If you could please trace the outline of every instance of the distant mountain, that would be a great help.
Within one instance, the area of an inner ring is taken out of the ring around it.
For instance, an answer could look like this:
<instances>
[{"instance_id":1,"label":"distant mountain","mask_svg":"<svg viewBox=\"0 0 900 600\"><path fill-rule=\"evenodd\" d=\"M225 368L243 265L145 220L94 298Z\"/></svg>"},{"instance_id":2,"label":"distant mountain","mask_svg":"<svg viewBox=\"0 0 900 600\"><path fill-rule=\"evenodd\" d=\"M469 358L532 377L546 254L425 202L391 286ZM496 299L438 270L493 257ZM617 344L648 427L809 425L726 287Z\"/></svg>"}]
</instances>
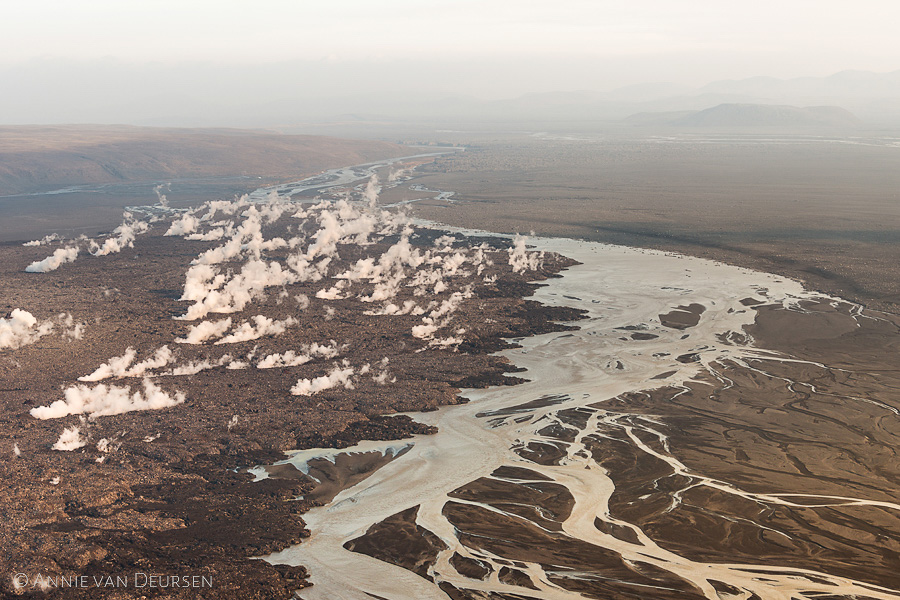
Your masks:
<instances>
[{"instance_id":1,"label":"distant mountain","mask_svg":"<svg viewBox=\"0 0 900 600\"><path fill-rule=\"evenodd\" d=\"M830 106L799 107L784 105L746 104L720 104L720 105L696 112L676 120L674 124L683 126L696 127L800 127L819 126L842 127L859 125L859 121L852 113L840 107Z\"/></svg>"},{"instance_id":2,"label":"distant mountain","mask_svg":"<svg viewBox=\"0 0 900 600\"><path fill-rule=\"evenodd\" d=\"M806 77L791 79L779 79L768 77L756 77L742 80L713 82L699 89L696 93L729 94L745 97L741 102L772 104L788 104L798 106L823 105L839 106L851 111L862 119L868 121L886 121L896 123L900 122L900 70L884 73L847 70L825 77Z\"/></svg>"},{"instance_id":3,"label":"distant mountain","mask_svg":"<svg viewBox=\"0 0 900 600\"><path fill-rule=\"evenodd\" d=\"M861 123L851 112L839 107L827 106L800 107L783 105L723 103L705 110L650 113L638 113L627 118L627 122L637 125L666 125L678 127L748 128L759 127L803 128L816 127L856 127Z\"/></svg>"},{"instance_id":4,"label":"distant mountain","mask_svg":"<svg viewBox=\"0 0 900 600\"><path fill-rule=\"evenodd\" d=\"M616 120L627 118L630 123L663 124L685 117L684 126L759 126L765 123L780 126L848 126L858 124L857 116L869 122L900 120L900 70L892 72L843 71L827 77L806 77L791 79L761 77L713 82L698 88L663 82L638 84L603 92L579 91L533 94L490 102L471 101L456 107L460 116L476 115L501 120L523 119ZM711 113L694 115L688 114L710 108Z\"/></svg>"},{"instance_id":5,"label":"distant mountain","mask_svg":"<svg viewBox=\"0 0 900 600\"><path fill-rule=\"evenodd\" d=\"M900 72L843 71L829 76L783 79L764 77L717 81L700 86L661 81L640 83L607 90L590 89L603 82L590 72L572 83L585 87L486 99L461 93L448 82L436 88L387 86L366 67L347 80L348 85L330 86L335 77L325 66L296 63L246 70L210 72L197 67L134 70L121 65L87 67L54 62L35 64L33 69L0 67L0 81L16 93L0 95L0 116L13 123L125 123L166 127L197 127L276 128L298 132L325 131L329 125L338 124L341 135L383 138L389 124L401 123L442 129L465 130L495 127L538 131L555 127L570 129L601 128L635 114L702 110L722 104L788 105L796 107L835 106L850 111L870 127L900 126ZM236 85L243 90L267 89L267 93L231 92ZM67 89L66 102L58 102L58 89ZM547 85L537 78L532 85Z\"/></svg>"},{"instance_id":6,"label":"distant mountain","mask_svg":"<svg viewBox=\"0 0 900 600\"><path fill-rule=\"evenodd\" d=\"M900 98L900 70L886 73L847 70L825 77L805 77L790 79L780 79L769 77L756 77L740 80L729 80L713 82L701 88L698 93L736 94L766 98L772 101L802 98L833 99L869 99Z\"/></svg>"},{"instance_id":7,"label":"distant mountain","mask_svg":"<svg viewBox=\"0 0 900 600\"><path fill-rule=\"evenodd\" d=\"M532 93L506 99L482 100L475 97L410 94L400 98L372 95L316 101L292 98L265 106L265 115L283 115L282 123L291 123L290 112L302 112L306 121L347 121L337 115L360 114L366 122L425 122L455 129L482 124L518 123L527 128L551 127L564 122L571 127L590 127L624 119L633 124L665 125L683 118L679 126L785 126L789 127L830 126L856 126L857 118L869 125L900 125L900 71L884 73L844 71L827 77L807 77L792 79L761 77L710 83L701 87L692 87L666 82L641 83L607 91L578 90ZM712 113L692 115L712 108Z\"/></svg>"}]
</instances>

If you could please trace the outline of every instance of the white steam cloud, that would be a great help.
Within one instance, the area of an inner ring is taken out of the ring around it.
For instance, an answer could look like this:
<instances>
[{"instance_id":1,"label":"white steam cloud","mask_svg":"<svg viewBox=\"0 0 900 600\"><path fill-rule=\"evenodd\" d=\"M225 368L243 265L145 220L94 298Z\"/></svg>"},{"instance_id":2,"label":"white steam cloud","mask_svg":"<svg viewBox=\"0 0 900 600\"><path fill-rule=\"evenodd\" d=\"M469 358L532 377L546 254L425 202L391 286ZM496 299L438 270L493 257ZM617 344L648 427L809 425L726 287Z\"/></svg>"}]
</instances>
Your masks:
<instances>
[{"instance_id":1,"label":"white steam cloud","mask_svg":"<svg viewBox=\"0 0 900 600\"><path fill-rule=\"evenodd\" d=\"M177 318L183 320L195 320L204 317L210 313L228 313L242 311L251 300L263 297L266 287L283 286L296 281L297 276L286 270L277 262L269 262L252 259L243 265L241 272L230 277L218 272L216 268L205 264L195 265L188 270L184 291L181 300L194 302L183 316Z\"/></svg>"},{"instance_id":2,"label":"white steam cloud","mask_svg":"<svg viewBox=\"0 0 900 600\"><path fill-rule=\"evenodd\" d=\"M74 427L64 429L64 430L55 444L51 447L53 450L64 451L72 451L85 446L87 442L81 438L79 426L72 426Z\"/></svg>"},{"instance_id":3,"label":"white steam cloud","mask_svg":"<svg viewBox=\"0 0 900 600\"><path fill-rule=\"evenodd\" d=\"M28 247L32 247L46 245L53 242L61 239L58 233L52 233L39 240L35 240L23 243L23 246Z\"/></svg>"},{"instance_id":4,"label":"white steam cloud","mask_svg":"<svg viewBox=\"0 0 900 600\"><path fill-rule=\"evenodd\" d=\"M54 324L49 320L45 321L38 325L37 319L30 313L21 309L13 309L7 318L0 318L0 349L9 348L15 349L34 342L41 337L52 332Z\"/></svg>"},{"instance_id":5,"label":"white steam cloud","mask_svg":"<svg viewBox=\"0 0 900 600\"><path fill-rule=\"evenodd\" d=\"M102 245L97 244L93 239L89 244L89 251L94 256L105 256L113 253L117 253L126 248L133 248L135 237L140 234L146 232L149 228L148 223L141 221L136 221L131 219L131 213L125 213L126 220L113 231L113 236L106 239Z\"/></svg>"},{"instance_id":6,"label":"white steam cloud","mask_svg":"<svg viewBox=\"0 0 900 600\"><path fill-rule=\"evenodd\" d=\"M235 343L253 340L266 336L272 336L279 335L285 332L288 327L297 325L299 322L296 318L290 317L284 320L278 321L274 320L263 315L257 315L248 321L243 323L227 336L215 342L215 344L224 344Z\"/></svg>"},{"instance_id":7,"label":"white steam cloud","mask_svg":"<svg viewBox=\"0 0 900 600\"><path fill-rule=\"evenodd\" d=\"M75 323L73 317L67 313L62 313L53 319L48 319L39 322L31 313L18 308L13 310L4 318L0 318L0 350L8 348L15 349L33 343L42 337L52 333L57 326L61 327L65 336L71 339L81 339L85 327L83 323Z\"/></svg>"},{"instance_id":8,"label":"white steam cloud","mask_svg":"<svg viewBox=\"0 0 900 600\"><path fill-rule=\"evenodd\" d=\"M543 265L544 252L528 252L526 249L526 238L517 234L514 239L514 247L508 250L509 256L509 263L512 267L514 272L520 274L528 270L537 270Z\"/></svg>"},{"instance_id":9,"label":"white steam cloud","mask_svg":"<svg viewBox=\"0 0 900 600\"><path fill-rule=\"evenodd\" d=\"M353 367L335 365L331 371L326 375L310 379L300 379L290 390L293 395L307 396L312 395L325 390L341 386L347 389L354 389L352 378L354 371Z\"/></svg>"},{"instance_id":10,"label":"white steam cloud","mask_svg":"<svg viewBox=\"0 0 900 600\"><path fill-rule=\"evenodd\" d=\"M185 239L195 241L214 241L219 240L226 236L232 234L233 229L230 225L226 228L218 227L210 230L205 233L196 233L186 236Z\"/></svg>"},{"instance_id":11,"label":"white steam cloud","mask_svg":"<svg viewBox=\"0 0 900 600\"><path fill-rule=\"evenodd\" d=\"M290 350L284 353L268 355L258 362L257 368L262 369L296 366L302 365L316 358L323 358L328 359L336 357L343 348L338 348L333 339L329 345L321 345L317 343L306 345L301 349L300 353Z\"/></svg>"},{"instance_id":12,"label":"white steam cloud","mask_svg":"<svg viewBox=\"0 0 900 600\"><path fill-rule=\"evenodd\" d=\"M194 233L197 229L200 223L199 219L195 217L190 213L186 213L181 216L181 218L173 222L164 235L167 236L185 236Z\"/></svg>"},{"instance_id":13,"label":"white steam cloud","mask_svg":"<svg viewBox=\"0 0 900 600\"><path fill-rule=\"evenodd\" d=\"M70 415L86 414L91 418L121 414L135 411L156 410L175 406L185 401L185 395L180 392L170 395L147 379L143 379L143 392L137 391L132 394L129 387L108 386L102 383L92 388L83 385L71 386L64 391L64 399L55 401L51 405L33 408L30 413L33 417L44 420L64 417Z\"/></svg>"},{"instance_id":14,"label":"white steam cloud","mask_svg":"<svg viewBox=\"0 0 900 600\"><path fill-rule=\"evenodd\" d=\"M370 208L375 208L381 189L378 185L378 178L377 174L373 174L366 186L363 194L364 200Z\"/></svg>"},{"instance_id":15,"label":"white steam cloud","mask_svg":"<svg viewBox=\"0 0 900 600\"><path fill-rule=\"evenodd\" d=\"M185 338L176 338L175 343L192 344L200 344L209 339L222 337L232 324L231 317L226 319L217 321L204 321L191 327Z\"/></svg>"},{"instance_id":16,"label":"white steam cloud","mask_svg":"<svg viewBox=\"0 0 900 600\"><path fill-rule=\"evenodd\" d=\"M154 191L157 196L159 205L164 208L168 208L168 200L166 195L162 193L161 189L171 190L171 182L166 184L160 184L154 187Z\"/></svg>"},{"instance_id":17,"label":"white steam cloud","mask_svg":"<svg viewBox=\"0 0 900 600\"><path fill-rule=\"evenodd\" d=\"M163 367L174 361L174 356L168 346L163 346L155 351L153 356L139 363L132 364L136 356L135 349L128 347L124 355L112 359L99 367L89 375L77 378L83 382L94 382L113 377L119 378L126 377L143 377L148 371Z\"/></svg>"},{"instance_id":18,"label":"white steam cloud","mask_svg":"<svg viewBox=\"0 0 900 600\"><path fill-rule=\"evenodd\" d=\"M54 251L52 255L40 261L36 261L27 266L25 271L32 273L45 273L53 271L59 268L62 264L75 261L79 253L78 246L71 246L66 248L60 248Z\"/></svg>"},{"instance_id":19,"label":"white steam cloud","mask_svg":"<svg viewBox=\"0 0 900 600\"><path fill-rule=\"evenodd\" d=\"M230 354L226 354L216 361L212 361L208 359L200 361L196 361L181 365L160 374L163 376L182 376L193 375L205 370L232 364L233 358Z\"/></svg>"}]
</instances>

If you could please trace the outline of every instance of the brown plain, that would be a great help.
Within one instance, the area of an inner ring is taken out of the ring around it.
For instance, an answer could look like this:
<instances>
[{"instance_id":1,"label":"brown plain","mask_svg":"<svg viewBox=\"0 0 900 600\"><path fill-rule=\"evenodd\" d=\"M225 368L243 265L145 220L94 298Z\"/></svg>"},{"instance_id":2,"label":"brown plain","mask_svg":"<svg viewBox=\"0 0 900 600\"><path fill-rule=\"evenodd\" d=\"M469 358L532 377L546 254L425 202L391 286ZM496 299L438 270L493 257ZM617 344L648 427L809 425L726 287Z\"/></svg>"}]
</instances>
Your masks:
<instances>
[{"instance_id":1,"label":"brown plain","mask_svg":"<svg viewBox=\"0 0 900 600\"><path fill-rule=\"evenodd\" d=\"M447 223L506 232L536 233L676 251L802 279L812 287L884 309L898 310L900 298L900 147L868 144L867 139L829 141L810 137L794 137L785 142L763 142L759 136L721 137L713 143L699 136L668 141L647 135L584 141L562 141L521 137L483 141L474 138L468 152L438 159L418 182L430 188L456 191L455 204L433 200L415 205L418 215Z\"/></svg>"}]
</instances>

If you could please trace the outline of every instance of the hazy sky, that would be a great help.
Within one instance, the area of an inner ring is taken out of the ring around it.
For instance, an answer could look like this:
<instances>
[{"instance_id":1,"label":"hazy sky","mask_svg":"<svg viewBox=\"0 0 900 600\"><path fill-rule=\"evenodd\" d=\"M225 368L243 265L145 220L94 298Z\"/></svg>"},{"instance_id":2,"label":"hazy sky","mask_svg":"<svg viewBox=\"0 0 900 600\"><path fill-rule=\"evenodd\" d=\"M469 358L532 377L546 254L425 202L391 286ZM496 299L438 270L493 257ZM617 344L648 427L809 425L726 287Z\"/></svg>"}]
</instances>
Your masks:
<instances>
[{"instance_id":1,"label":"hazy sky","mask_svg":"<svg viewBox=\"0 0 900 600\"><path fill-rule=\"evenodd\" d=\"M893 0L643 0L405 0L65 0L3 1L0 10L0 61L9 64L37 57L88 59L110 57L127 61L201 61L257 63L290 60L387 60L411 57L433 59L560 57L608 59L653 57L675 68L674 57L716 54L719 61L732 61L736 74L822 75L843 69L893 70L900 67L900 45L897 41L900 3ZM684 64L672 74L677 78L716 77L715 61L709 60L698 72Z\"/></svg>"},{"instance_id":2,"label":"hazy sky","mask_svg":"<svg viewBox=\"0 0 900 600\"><path fill-rule=\"evenodd\" d=\"M247 104L252 88L256 103L355 95L421 92L495 99L556 90L608 90L633 83L667 81L697 86L715 80L767 75L776 77L825 76L848 68L884 72L900 69L900 49L896 27L900 20L900 2L889 0L497 0L0 0L0 110L8 122L47 119L152 119L193 103ZM60 101L88 110L63 114ZM129 117L126 107L141 109ZM149 97L160 105L141 104Z\"/></svg>"}]
</instances>

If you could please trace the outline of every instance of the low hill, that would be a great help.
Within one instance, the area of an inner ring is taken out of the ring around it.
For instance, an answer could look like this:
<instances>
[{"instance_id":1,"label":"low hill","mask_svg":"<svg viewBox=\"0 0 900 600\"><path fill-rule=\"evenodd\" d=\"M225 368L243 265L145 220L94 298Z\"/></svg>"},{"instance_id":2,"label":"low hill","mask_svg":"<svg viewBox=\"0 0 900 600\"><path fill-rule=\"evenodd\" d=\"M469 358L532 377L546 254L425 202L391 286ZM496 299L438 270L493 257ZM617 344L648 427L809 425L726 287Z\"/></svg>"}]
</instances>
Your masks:
<instances>
[{"instance_id":1,"label":"low hill","mask_svg":"<svg viewBox=\"0 0 900 600\"><path fill-rule=\"evenodd\" d=\"M339 139L315 136L287 135L264 131L228 129L185 129L120 126L4 126L0 127L0 196L50 190L62 187L134 181L154 181L172 179L247 175L270 179L293 178L331 168L409 154L408 149L384 142Z\"/></svg>"},{"instance_id":2,"label":"low hill","mask_svg":"<svg viewBox=\"0 0 900 600\"><path fill-rule=\"evenodd\" d=\"M692 113L672 121L674 125L694 127L803 127L818 126L843 127L859 125L859 121L852 113L840 107L830 106L799 107L783 105L749 104L721 104L714 107Z\"/></svg>"},{"instance_id":3,"label":"low hill","mask_svg":"<svg viewBox=\"0 0 900 600\"><path fill-rule=\"evenodd\" d=\"M724 103L707 109L695 111L644 112L631 115L624 120L628 123L641 126L657 125L684 127L736 128L773 127L787 128L834 127L846 128L858 126L860 122L852 113L840 107L830 106L797 107L795 106L741 103Z\"/></svg>"}]
</instances>

